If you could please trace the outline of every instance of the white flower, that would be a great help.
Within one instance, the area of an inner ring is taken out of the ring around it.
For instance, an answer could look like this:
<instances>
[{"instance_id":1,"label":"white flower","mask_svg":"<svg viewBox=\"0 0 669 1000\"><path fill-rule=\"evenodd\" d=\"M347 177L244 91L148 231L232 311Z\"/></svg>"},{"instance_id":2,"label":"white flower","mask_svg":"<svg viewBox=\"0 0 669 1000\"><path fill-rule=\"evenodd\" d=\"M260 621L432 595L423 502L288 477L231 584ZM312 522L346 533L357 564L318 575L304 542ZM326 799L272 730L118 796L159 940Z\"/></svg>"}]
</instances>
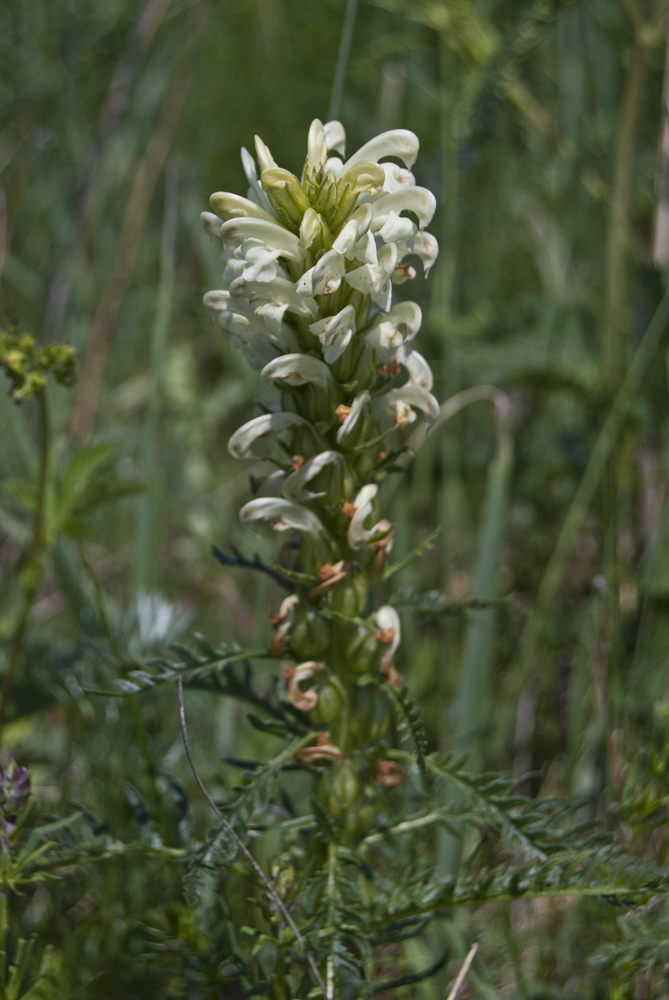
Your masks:
<instances>
[{"instance_id":1,"label":"white flower","mask_svg":"<svg viewBox=\"0 0 669 1000\"><path fill-rule=\"evenodd\" d=\"M270 386L276 380L284 382L292 386L299 386L310 382L322 388L327 387L332 381L332 376L327 365L314 356L298 353L292 353L283 355L270 362L261 372L261 378L264 383Z\"/></svg>"},{"instance_id":2,"label":"white flower","mask_svg":"<svg viewBox=\"0 0 669 1000\"><path fill-rule=\"evenodd\" d=\"M318 692L312 687L304 691L299 687L300 683L311 678L317 672L325 668L325 662L307 661L294 668L287 664L283 665L283 675L286 682L287 695L292 706L305 713L314 709L318 701Z\"/></svg>"},{"instance_id":3,"label":"white flower","mask_svg":"<svg viewBox=\"0 0 669 1000\"><path fill-rule=\"evenodd\" d=\"M436 200L433 194L426 188L416 186L402 187L390 193L384 194L370 202L373 212L373 218L370 229L375 233L380 231L389 219L391 211L399 215L402 211L411 211L417 216L421 230L429 224L436 209Z\"/></svg>"},{"instance_id":4,"label":"white flower","mask_svg":"<svg viewBox=\"0 0 669 1000\"><path fill-rule=\"evenodd\" d=\"M280 255L302 267L305 260L305 252L296 236L276 221L272 222L264 219L254 218L236 218L225 222L220 230L220 234L223 244L235 248L240 247L247 241L253 240L257 243L266 245L268 251L272 252L279 251Z\"/></svg>"},{"instance_id":5,"label":"white flower","mask_svg":"<svg viewBox=\"0 0 669 1000\"><path fill-rule=\"evenodd\" d=\"M300 601L298 594L291 594L283 600L277 613L272 619L272 623L274 630L271 646L272 653L277 656L281 654L287 643L288 635L293 623L295 613Z\"/></svg>"},{"instance_id":6,"label":"white flower","mask_svg":"<svg viewBox=\"0 0 669 1000\"><path fill-rule=\"evenodd\" d=\"M378 493L378 487L374 484L366 484L358 493L354 500L355 512L351 520L348 531L347 539L349 547L355 550L359 549L370 542L374 536L387 522L379 522L371 529L364 529L364 523L371 513L373 508L373 503Z\"/></svg>"},{"instance_id":7,"label":"white flower","mask_svg":"<svg viewBox=\"0 0 669 1000\"><path fill-rule=\"evenodd\" d=\"M241 153L241 157L243 166L249 185L248 196L249 200L254 201L271 216L276 216L270 202L262 188L258 180L255 161L250 153L242 146Z\"/></svg>"},{"instance_id":8,"label":"white flower","mask_svg":"<svg viewBox=\"0 0 669 1000\"><path fill-rule=\"evenodd\" d=\"M352 305L348 305L335 315L311 324L308 329L318 337L323 347L323 353L326 364L332 364L346 350L356 330L355 310Z\"/></svg>"},{"instance_id":9,"label":"white flower","mask_svg":"<svg viewBox=\"0 0 669 1000\"><path fill-rule=\"evenodd\" d=\"M313 299L298 295L293 282L278 276L269 282L248 281L242 277L234 279L230 287L231 297L243 307L247 307L266 319L268 327L277 334L280 330L283 317L286 311L311 319L317 314L318 306Z\"/></svg>"},{"instance_id":10,"label":"white flower","mask_svg":"<svg viewBox=\"0 0 669 1000\"><path fill-rule=\"evenodd\" d=\"M318 119L314 119L311 124L308 135L307 144L307 152L306 163L308 167L314 169L325 164L327 157L327 151L328 147L325 130L322 122Z\"/></svg>"},{"instance_id":11,"label":"white flower","mask_svg":"<svg viewBox=\"0 0 669 1000\"><path fill-rule=\"evenodd\" d=\"M297 283L296 288L298 293L303 296L330 294L338 289L345 272L345 258L334 249L325 253L314 267L304 273Z\"/></svg>"},{"instance_id":12,"label":"white flower","mask_svg":"<svg viewBox=\"0 0 669 1000\"><path fill-rule=\"evenodd\" d=\"M365 336L366 341L376 350L380 360L385 363L389 362L401 346L407 341L414 338L420 327L422 316L421 309L417 304L410 301L395 304L391 310L385 313L379 313L370 329Z\"/></svg>"},{"instance_id":13,"label":"white flower","mask_svg":"<svg viewBox=\"0 0 669 1000\"><path fill-rule=\"evenodd\" d=\"M346 274L345 278L346 282L363 293L370 295L372 299L381 309L386 310L390 308L392 296L392 289L391 278L397 263L397 246L393 242L382 247L378 252L378 262L374 264L366 264Z\"/></svg>"},{"instance_id":14,"label":"white flower","mask_svg":"<svg viewBox=\"0 0 669 1000\"><path fill-rule=\"evenodd\" d=\"M405 424L415 422L416 416L413 406L424 412L427 426L434 423L439 415L439 404L433 395L427 390L410 382L400 388L392 389L383 395L376 397L372 405L375 418L379 418L382 412L389 410L394 414L396 426L403 428Z\"/></svg>"},{"instance_id":15,"label":"white flower","mask_svg":"<svg viewBox=\"0 0 669 1000\"><path fill-rule=\"evenodd\" d=\"M376 162L383 157L394 156L402 160L408 168L412 167L416 159L419 148L419 141L416 135L408 130L396 129L379 134L370 140L357 150L345 163L345 170L361 161L367 161Z\"/></svg>"},{"instance_id":16,"label":"white flower","mask_svg":"<svg viewBox=\"0 0 669 1000\"><path fill-rule=\"evenodd\" d=\"M321 536L325 530L318 516L302 505L280 498L257 498L245 504L238 513L242 523L247 524L257 521L263 521L268 524L276 531L296 530L317 537Z\"/></svg>"},{"instance_id":17,"label":"white flower","mask_svg":"<svg viewBox=\"0 0 669 1000\"><path fill-rule=\"evenodd\" d=\"M381 658L380 666L382 670L391 662L393 661L395 653L401 641L401 625L399 616L396 610L390 605L384 605L376 611L375 616L377 624L381 632L388 633L394 633L388 646Z\"/></svg>"},{"instance_id":18,"label":"white flower","mask_svg":"<svg viewBox=\"0 0 669 1000\"><path fill-rule=\"evenodd\" d=\"M375 264L377 260L376 243L372 234L369 230L373 215L370 204L366 204L356 209L333 243L333 249L349 260L357 259L365 263Z\"/></svg>"},{"instance_id":19,"label":"white flower","mask_svg":"<svg viewBox=\"0 0 669 1000\"><path fill-rule=\"evenodd\" d=\"M235 458L259 458L250 452L255 439L272 436L289 427L310 427L309 423L302 417L295 413L280 411L278 412L261 414L242 425L230 438L228 444L228 451Z\"/></svg>"},{"instance_id":20,"label":"white flower","mask_svg":"<svg viewBox=\"0 0 669 1000\"><path fill-rule=\"evenodd\" d=\"M306 484L320 474L327 465L333 465L341 467L344 463L344 459L341 453L331 450L327 450L311 458L301 467L287 477L283 483L282 493L287 499L297 502L310 500L325 495L324 493L313 493L306 489Z\"/></svg>"},{"instance_id":21,"label":"white flower","mask_svg":"<svg viewBox=\"0 0 669 1000\"><path fill-rule=\"evenodd\" d=\"M356 396L349 412L339 429L336 438L337 444L343 444L351 434L363 415L366 406L370 401L371 397L369 391L365 390Z\"/></svg>"},{"instance_id":22,"label":"white flower","mask_svg":"<svg viewBox=\"0 0 669 1000\"><path fill-rule=\"evenodd\" d=\"M272 156L268 147L258 135L254 135L254 140L258 162L260 166L261 174L264 169L274 168L278 167Z\"/></svg>"}]
</instances>

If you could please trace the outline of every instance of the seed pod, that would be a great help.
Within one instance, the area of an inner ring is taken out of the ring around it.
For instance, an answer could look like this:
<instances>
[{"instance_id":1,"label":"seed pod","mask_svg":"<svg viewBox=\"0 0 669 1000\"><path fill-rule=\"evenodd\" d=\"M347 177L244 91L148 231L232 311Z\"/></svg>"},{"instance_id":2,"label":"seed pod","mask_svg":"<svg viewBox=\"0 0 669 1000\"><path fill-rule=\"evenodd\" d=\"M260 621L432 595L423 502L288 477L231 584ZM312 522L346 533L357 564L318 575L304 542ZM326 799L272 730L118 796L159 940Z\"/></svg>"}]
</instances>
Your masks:
<instances>
[{"instance_id":1,"label":"seed pod","mask_svg":"<svg viewBox=\"0 0 669 1000\"><path fill-rule=\"evenodd\" d=\"M318 690L318 701L315 707L311 710L310 715L311 720L317 724L325 724L330 722L339 716L342 708L342 700L341 693L334 684L327 682Z\"/></svg>"}]
</instances>

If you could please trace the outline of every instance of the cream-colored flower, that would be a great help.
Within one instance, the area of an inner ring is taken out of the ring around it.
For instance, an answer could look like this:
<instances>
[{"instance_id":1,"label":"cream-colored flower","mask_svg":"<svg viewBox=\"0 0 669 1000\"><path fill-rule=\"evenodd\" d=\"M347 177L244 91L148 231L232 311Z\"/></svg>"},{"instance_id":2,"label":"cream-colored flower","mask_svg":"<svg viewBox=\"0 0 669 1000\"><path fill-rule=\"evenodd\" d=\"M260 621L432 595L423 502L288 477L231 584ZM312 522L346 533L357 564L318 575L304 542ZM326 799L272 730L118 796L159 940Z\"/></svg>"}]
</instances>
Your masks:
<instances>
[{"instance_id":1,"label":"cream-colored flower","mask_svg":"<svg viewBox=\"0 0 669 1000\"><path fill-rule=\"evenodd\" d=\"M251 448L257 439L270 437L288 428L294 428L298 427L307 428L311 426L304 418L295 413L282 411L271 413L265 413L248 421L234 432L228 443L228 451L235 458L259 458L251 453Z\"/></svg>"},{"instance_id":2,"label":"cream-colored flower","mask_svg":"<svg viewBox=\"0 0 669 1000\"><path fill-rule=\"evenodd\" d=\"M306 488L307 483L318 476L328 465L338 466L340 471L345 461L342 453L332 450L327 450L309 459L295 471L287 476L283 483L282 492L287 499L297 502L307 501L325 495L322 493L313 493Z\"/></svg>"},{"instance_id":3,"label":"cream-colored flower","mask_svg":"<svg viewBox=\"0 0 669 1000\"><path fill-rule=\"evenodd\" d=\"M242 523L247 524L257 521L262 521L270 525L273 530L280 532L294 530L316 537L321 536L325 530L323 525L318 516L305 507L281 498L260 498L249 501L240 509L239 516Z\"/></svg>"},{"instance_id":4,"label":"cream-colored flower","mask_svg":"<svg viewBox=\"0 0 669 1000\"><path fill-rule=\"evenodd\" d=\"M318 702L318 694L314 686L304 690L300 687L301 683L312 678L315 673L325 668L325 663L311 660L294 667L284 663L282 670L289 701L298 710L305 712L313 710Z\"/></svg>"},{"instance_id":5,"label":"cream-colored flower","mask_svg":"<svg viewBox=\"0 0 669 1000\"><path fill-rule=\"evenodd\" d=\"M309 330L317 336L322 344L324 360L328 364L332 364L347 348L356 330L355 308L351 305L347 305L335 315L309 325Z\"/></svg>"}]
</instances>

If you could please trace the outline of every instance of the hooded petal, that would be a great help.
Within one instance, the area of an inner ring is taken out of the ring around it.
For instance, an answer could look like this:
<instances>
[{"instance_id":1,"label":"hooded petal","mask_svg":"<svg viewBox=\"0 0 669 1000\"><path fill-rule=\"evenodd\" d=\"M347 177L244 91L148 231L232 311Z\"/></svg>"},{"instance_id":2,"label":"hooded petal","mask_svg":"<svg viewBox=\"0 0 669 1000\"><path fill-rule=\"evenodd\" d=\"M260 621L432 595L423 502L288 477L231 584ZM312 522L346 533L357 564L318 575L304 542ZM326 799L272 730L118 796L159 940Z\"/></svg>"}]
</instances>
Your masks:
<instances>
[{"instance_id":1,"label":"hooded petal","mask_svg":"<svg viewBox=\"0 0 669 1000\"><path fill-rule=\"evenodd\" d=\"M425 232L421 232L416 234L413 238L408 240L404 246L400 248L399 259L401 260L408 255L413 254L419 257L422 261L424 274L426 277L437 258L439 250L438 242L432 234Z\"/></svg>"},{"instance_id":2,"label":"hooded petal","mask_svg":"<svg viewBox=\"0 0 669 1000\"><path fill-rule=\"evenodd\" d=\"M248 194L249 200L254 201L271 216L275 215L274 211L269 201L258 180L256 166L255 162L251 154L243 147L241 149L241 157L243 168L249 183L249 189Z\"/></svg>"},{"instance_id":3,"label":"hooded petal","mask_svg":"<svg viewBox=\"0 0 669 1000\"><path fill-rule=\"evenodd\" d=\"M355 397L350 412L338 430L336 440L338 445L343 443L352 432L363 414L365 407L370 401L371 397L368 391L364 390Z\"/></svg>"},{"instance_id":4,"label":"hooded petal","mask_svg":"<svg viewBox=\"0 0 669 1000\"><path fill-rule=\"evenodd\" d=\"M415 224L409 219L404 217L400 217L396 212L391 210L386 221L380 230L378 230L378 235L385 243L406 241L413 237L416 230Z\"/></svg>"},{"instance_id":5,"label":"hooded petal","mask_svg":"<svg viewBox=\"0 0 669 1000\"><path fill-rule=\"evenodd\" d=\"M330 294L338 289L345 272L345 258L335 250L331 249L323 255L315 266L308 271L301 277L296 286L299 295L308 296Z\"/></svg>"},{"instance_id":6,"label":"hooded petal","mask_svg":"<svg viewBox=\"0 0 669 1000\"><path fill-rule=\"evenodd\" d=\"M275 160L274 160L268 147L258 135L255 135L254 138L256 153L261 172L265 169L277 167Z\"/></svg>"},{"instance_id":7,"label":"hooded petal","mask_svg":"<svg viewBox=\"0 0 669 1000\"><path fill-rule=\"evenodd\" d=\"M282 487L287 475L284 470L278 469L258 481L253 491L256 497L278 497L282 495Z\"/></svg>"},{"instance_id":8,"label":"hooded petal","mask_svg":"<svg viewBox=\"0 0 669 1000\"><path fill-rule=\"evenodd\" d=\"M433 383L433 374L426 360L416 351L402 346L397 352L396 356L398 361L408 369L410 378L409 379L410 384L424 389L428 391L432 389Z\"/></svg>"},{"instance_id":9,"label":"hooded petal","mask_svg":"<svg viewBox=\"0 0 669 1000\"><path fill-rule=\"evenodd\" d=\"M408 168L412 167L418 154L419 146L419 140L413 132L403 129L395 129L380 134L370 140L357 150L344 165L346 170L361 161L369 161L376 162L383 157L394 156L402 160Z\"/></svg>"},{"instance_id":10,"label":"hooded petal","mask_svg":"<svg viewBox=\"0 0 669 1000\"><path fill-rule=\"evenodd\" d=\"M308 680L317 672L325 668L325 663L317 661L307 661L294 668L284 663L283 672L288 698L291 704L300 711L308 712L314 709L318 701L318 693L313 687L303 690L299 686L301 682Z\"/></svg>"},{"instance_id":11,"label":"hooded petal","mask_svg":"<svg viewBox=\"0 0 669 1000\"><path fill-rule=\"evenodd\" d=\"M344 127L340 121L333 120L325 123L324 128L326 142L328 150L333 150L344 156L345 152L346 135Z\"/></svg>"},{"instance_id":12,"label":"hooded petal","mask_svg":"<svg viewBox=\"0 0 669 1000\"><path fill-rule=\"evenodd\" d=\"M310 382L322 388L326 388L333 378L327 365L314 356L298 353L284 354L268 364L261 372L261 378L265 384L270 385L276 380L281 381L293 386L303 385Z\"/></svg>"},{"instance_id":13,"label":"hooded petal","mask_svg":"<svg viewBox=\"0 0 669 1000\"><path fill-rule=\"evenodd\" d=\"M394 306L386 313L381 313L376 317L373 325L365 336L368 343L375 348L384 362L390 361L399 347L404 343L412 339L419 330L422 318L421 308L415 303L410 301L405 301Z\"/></svg>"},{"instance_id":14,"label":"hooded petal","mask_svg":"<svg viewBox=\"0 0 669 1000\"><path fill-rule=\"evenodd\" d=\"M220 217L210 212L201 212L200 219L203 227L207 235L220 237L220 231L223 221Z\"/></svg>"},{"instance_id":15,"label":"hooded petal","mask_svg":"<svg viewBox=\"0 0 669 1000\"><path fill-rule=\"evenodd\" d=\"M319 119L314 119L311 124L308 135L307 146L307 165L313 169L324 165L326 161L328 148L324 126Z\"/></svg>"},{"instance_id":16,"label":"hooded petal","mask_svg":"<svg viewBox=\"0 0 669 1000\"><path fill-rule=\"evenodd\" d=\"M327 450L311 458L300 468L285 479L282 490L283 494L287 499L298 502L312 499L324 495L311 492L306 489L306 484L320 474L327 465L331 464L340 466L345 462L342 454L333 450Z\"/></svg>"},{"instance_id":17,"label":"hooded petal","mask_svg":"<svg viewBox=\"0 0 669 1000\"><path fill-rule=\"evenodd\" d=\"M324 533L324 527L317 515L304 506L281 498L256 498L243 506L239 513L240 521L246 525L256 521L263 521L268 524L276 531L294 530L317 537Z\"/></svg>"},{"instance_id":18,"label":"hooded petal","mask_svg":"<svg viewBox=\"0 0 669 1000\"><path fill-rule=\"evenodd\" d=\"M391 605L384 605L377 610L375 615L376 621L381 631L387 633L393 632L394 634L386 650L381 657L381 670L394 660L395 653L401 641L401 625L400 618L396 610Z\"/></svg>"},{"instance_id":19,"label":"hooded petal","mask_svg":"<svg viewBox=\"0 0 669 1000\"><path fill-rule=\"evenodd\" d=\"M276 223L276 216L271 214L254 202L237 194L226 192L218 192L211 195L210 203L215 212L225 220L236 218L252 217Z\"/></svg>"},{"instance_id":20,"label":"hooded petal","mask_svg":"<svg viewBox=\"0 0 669 1000\"><path fill-rule=\"evenodd\" d=\"M347 283L364 294L370 295L375 303L383 310L389 310L392 296L391 278L397 262L397 246L393 242L382 247L378 253L378 262L374 264L365 264L346 274L345 279Z\"/></svg>"},{"instance_id":21,"label":"hooded petal","mask_svg":"<svg viewBox=\"0 0 669 1000\"><path fill-rule=\"evenodd\" d=\"M402 211L413 211L418 218L420 227L423 228L429 224L434 214L436 207L436 200L432 192L422 187L415 186L411 187L403 187L390 193L382 195L371 203L374 216L371 226L372 232L378 232L386 223L392 211L399 215Z\"/></svg>"},{"instance_id":22,"label":"hooded petal","mask_svg":"<svg viewBox=\"0 0 669 1000\"><path fill-rule=\"evenodd\" d=\"M348 305L335 315L319 321L310 325L309 330L317 336L322 344L325 362L330 365L344 352L351 340L356 330L355 310L352 305Z\"/></svg>"},{"instance_id":23,"label":"hooded petal","mask_svg":"<svg viewBox=\"0 0 669 1000\"><path fill-rule=\"evenodd\" d=\"M355 510L349 526L347 538L348 544L354 550L361 548L371 540L378 530L378 524L371 529L364 529L364 522L372 512L374 500L378 493L378 487L374 484L367 484L361 488L353 502Z\"/></svg>"},{"instance_id":24,"label":"hooded petal","mask_svg":"<svg viewBox=\"0 0 669 1000\"><path fill-rule=\"evenodd\" d=\"M261 414L242 425L230 438L228 444L228 451L235 458L259 458L250 452L255 439L274 435L289 427L309 427L309 422L297 414L283 411Z\"/></svg>"},{"instance_id":25,"label":"hooded petal","mask_svg":"<svg viewBox=\"0 0 669 1000\"><path fill-rule=\"evenodd\" d=\"M382 164L385 174L384 192L389 193L403 187L415 186L416 183L415 178L411 171L401 167L397 164L392 162L385 162Z\"/></svg>"}]
</instances>

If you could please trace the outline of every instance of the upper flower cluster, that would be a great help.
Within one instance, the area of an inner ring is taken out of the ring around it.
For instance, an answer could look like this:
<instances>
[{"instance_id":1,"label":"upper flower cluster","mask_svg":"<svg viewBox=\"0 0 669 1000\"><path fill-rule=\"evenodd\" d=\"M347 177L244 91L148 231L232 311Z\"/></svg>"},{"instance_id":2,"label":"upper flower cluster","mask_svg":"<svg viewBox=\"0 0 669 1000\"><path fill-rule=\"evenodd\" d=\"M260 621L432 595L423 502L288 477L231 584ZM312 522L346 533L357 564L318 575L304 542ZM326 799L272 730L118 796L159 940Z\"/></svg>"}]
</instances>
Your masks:
<instances>
[{"instance_id":1,"label":"upper flower cluster","mask_svg":"<svg viewBox=\"0 0 669 1000\"><path fill-rule=\"evenodd\" d=\"M377 485L394 459L383 439L392 430L414 422L421 412L429 423L436 419L439 407L432 393L432 374L426 360L410 346L422 323L420 306L407 300L393 304L393 287L417 276L412 259L418 258L426 275L437 257L437 240L425 231L436 209L432 192L417 185L411 171L419 149L418 138L408 130L392 130L373 138L346 160L342 123L313 121L309 131L304 169L300 178L277 165L264 141L255 139L257 161L243 148L242 161L249 185L247 197L221 191L210 198L215 213L202 213L204 229L222 240L225 287L204 295L204 305L234 346L239 347L268 387L278 390L279 398L264 399L260 413L232 434L228 450L239 458L272 457L277 471L254 484L256 496L239 512L243 523L263 521L278 531L292 530L302 533L301 568L316 583L301 600L295 597L278 627L295 658L306 657L304 677L318 673L328 625L298 643L298 620L324 597L349 614L361 614L369 587L381 571L392 545L393 526L380 515ZM393 629L381 623L386 612L376 611L378 654L369 661L388 668L399 637L399 620L393 611ZM369 652L361 635L351 640ZM289 681L295 689L300 675L292 672Z\"/></svg>"}]
</instances>

